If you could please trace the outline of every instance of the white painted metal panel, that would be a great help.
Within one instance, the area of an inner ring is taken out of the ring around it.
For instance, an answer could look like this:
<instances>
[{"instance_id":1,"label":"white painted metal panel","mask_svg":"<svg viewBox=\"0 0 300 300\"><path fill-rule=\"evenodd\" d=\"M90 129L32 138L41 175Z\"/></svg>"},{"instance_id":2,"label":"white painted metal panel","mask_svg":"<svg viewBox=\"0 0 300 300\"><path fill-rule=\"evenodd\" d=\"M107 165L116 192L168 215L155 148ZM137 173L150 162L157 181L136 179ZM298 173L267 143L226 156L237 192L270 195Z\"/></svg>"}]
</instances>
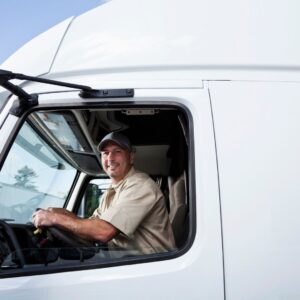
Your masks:
<instances>
[{"instance_id":1,"label":"white painted metal panel","mask_svg":"<svg viewBox=\"0 0 300 300\"><path fill-rule=\"evenodd\" d=\"M5 146L9 141L11 139L10 135L11 136L13 131L16 126L17 121L18 123L18 119L17 117L12 115L8 115L0 130L0 153L2 152Z\"/></svg>"},{"instance_id":2,"label":"white painted metal panel","mask_svg":"<svg viewBox=\"0 0 300 300\"><path fill-rule=\"evenodd\" d=\"M245 67L251 70L256 68L261 69L275 68L282 69L299 69L300 63L299 16L300 2L296 0L277 1L271 0L252 0L248 1L230 0L226 1L214 0L153 0L149 1L133 0L113 0L75 19L63 43L53 67L53 72L62 72L90 70L98 69L114 72L129 69L133 71L143 68L150 68L159 67L163 69L176 66L208 68L223 68L240 70Z\"/></svg>"},{"instance_id":3,"label":"white painted metal panel","mask_svg":"<svg viewBox=\"0 0 300 300\"><path fill-rule=\"evenodd\" d=\"M215 124L220 181L224 243L226 290L227 299L233 300L248 299L300 299L300 288L298 280L300 276L300 220L299 216L300 206L300 122L300 84L294 83L224 82L212 82L210 88Z\"/></svg>"},{"instance_id":4,"label":"white painted metal panel","mask_svg":"<svg viewBox=\"0 0 300 300\"><path fill-rule=\"evenodd\" d=\"M69 299L98 298L108 297L112 299L197 299L203 298L218 300L224 300L222 254L219 200L215 149L210 104L207 89L141 89L136 92L135 103L151 100L153 104L162 101L169 103L178 103L187 107L191 113L194 126L194 135L190 137L194 140L194 146L196 155L195 162L195 178L190 179L197 183L195 187L196 196L195 205L197 220L194 220L196 235L192 246L184 255L168 260L158 262L138 263L134 265L110 267L99 269L33 276L0 279L0 298L7 299L58 299L62 298ZM44 95L43 104L48 96Z\"/></svg>"},{"instance_id":5,"label":"white painted metal panel","mask_svg":"<svg viewBox=\"0 0 300 300\"><path fill-rule=\"evenodd\" d=\"M58 50L61 41L72 19L73 18L69 18L53 27L41 34L36 37L27 43L18 50L12 55L1 65L0 69L10 70L17 73L22 73L33 76L37 76L49 72L52 63L55 55Z\"/></svg>"}]
</instances>

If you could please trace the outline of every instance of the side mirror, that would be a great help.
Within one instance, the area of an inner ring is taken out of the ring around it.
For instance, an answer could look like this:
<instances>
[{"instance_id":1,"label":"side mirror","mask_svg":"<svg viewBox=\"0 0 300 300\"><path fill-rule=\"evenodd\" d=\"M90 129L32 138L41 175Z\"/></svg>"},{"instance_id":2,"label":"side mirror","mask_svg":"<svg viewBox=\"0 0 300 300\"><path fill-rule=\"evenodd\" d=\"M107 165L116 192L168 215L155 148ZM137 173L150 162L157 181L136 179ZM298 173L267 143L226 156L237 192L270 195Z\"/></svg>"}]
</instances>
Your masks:
<instances>
[{"instance_id":1,"label":"side mirror","mask_svg":"<svg viewBox=\"0 0 300 300\"><path fill-rule=\"evenodd\" d=\"M79 217L86 218L90 217L98 206L99 206L101 197L110 185L111 181L109 178L96 178L98 179L94 179L89 182L82 198L78 213L77 214Z\"/></svg>"},{"instance_id":2,"label":"side mirror","mask_svg":"<svg viewBox=\"0 0 300 300\"><path fill-rule=\"evenodd\" d=\"M85 192L83 200L83 217L86 218L90 217L93 213L95 209L99 206L99 202L100 198L103 193L101 189L99 188L97 184L91 183L89 183Z\"/></svg>"}]
</instances>

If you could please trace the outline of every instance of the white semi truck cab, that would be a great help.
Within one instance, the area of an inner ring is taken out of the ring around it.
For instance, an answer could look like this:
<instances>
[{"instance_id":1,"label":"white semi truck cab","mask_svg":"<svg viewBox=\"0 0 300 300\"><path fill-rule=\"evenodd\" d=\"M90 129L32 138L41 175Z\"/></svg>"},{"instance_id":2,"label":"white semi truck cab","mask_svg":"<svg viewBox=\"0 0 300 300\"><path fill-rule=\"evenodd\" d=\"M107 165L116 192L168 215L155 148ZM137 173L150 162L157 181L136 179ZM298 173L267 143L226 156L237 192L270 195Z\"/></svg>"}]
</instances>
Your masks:
<instances>
[{"instance_id":1,"label":"white semi truck cab","mask_svg":"<svg viewBox=\"0 0 300 300\"><path fill-rule=\"evenodd\" d=\"M299 179L300 83L299 2L249 1L150 0L112 0L80 16L68 19L26 44L0 66L0 299L83 299L108 297L112 299L207 299L217 300L264 299L299 299L300 253L300 183ZM65 208L82 218L89 218L101 202L101 197L111 183L103 169L98 144L108 132L120 132L129 137L135 149L135 168L149 174L163 192L176 244L175 250L145 255L135 254L132 250L108 247L105 243L87 241L56 227L36 229L30 216L37 210L52 207Z\"/></svg>"}]
</instances>

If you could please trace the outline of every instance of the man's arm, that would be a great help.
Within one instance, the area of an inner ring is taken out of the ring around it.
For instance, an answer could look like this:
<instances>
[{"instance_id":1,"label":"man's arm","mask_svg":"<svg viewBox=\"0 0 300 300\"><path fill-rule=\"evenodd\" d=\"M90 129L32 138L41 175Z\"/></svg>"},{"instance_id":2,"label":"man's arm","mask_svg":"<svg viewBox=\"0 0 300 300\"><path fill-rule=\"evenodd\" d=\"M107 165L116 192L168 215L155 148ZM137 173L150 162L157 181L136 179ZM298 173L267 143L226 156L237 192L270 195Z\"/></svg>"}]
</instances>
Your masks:
<instances>
[{"instance_id":1,"label":"man's arm","mask_svg":"<svg viewBox=\"0 0 300 300\"><path fill-rule=\"evenodd\" d=\"M33 218L33 222L36 227L44 227L55 226L71 232L85 239L93 241L100 241L105 243L109 241L113 238L119 233L118 229L109 223L103 220L99 219L83 219L79 218L73 214L59 212L55 212L55 209L51 210L40 210L34 213L32 217Z\"/></svg>"}]
</instances>

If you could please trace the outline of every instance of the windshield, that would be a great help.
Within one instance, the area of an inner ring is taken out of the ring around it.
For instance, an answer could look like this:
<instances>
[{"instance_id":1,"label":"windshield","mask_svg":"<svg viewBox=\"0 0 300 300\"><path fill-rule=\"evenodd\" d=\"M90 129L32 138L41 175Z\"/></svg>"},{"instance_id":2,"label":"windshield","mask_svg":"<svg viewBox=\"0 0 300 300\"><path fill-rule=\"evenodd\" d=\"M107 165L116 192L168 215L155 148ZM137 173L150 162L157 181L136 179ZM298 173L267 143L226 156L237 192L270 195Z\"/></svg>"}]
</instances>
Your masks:
<instances>
[{"instance_id":1,"label":"windshield","mask_svg":"<svg viewBox=\"0 0 300 300\"><path fill-rule=\"evenodd\" d=\"M1 110L6 102L7 99L10 94L11 93L5 90L3 90L0 86L0 110Z\"/></svg>"},{"instance_id":2,"label":"windshield","mask_svg":"<svg viewBox=\"0 0 300 300\"><path fill-rule=\"evenodd\" d=\"M29 123L25 122L13 144L0 173L0 219L4 219L13 221L17 223L25 223L30 222L32 213L36 208L59 207L63 207L76 175L76 170L53 150L33 128Z\"/></svg>"}]
</instances>

